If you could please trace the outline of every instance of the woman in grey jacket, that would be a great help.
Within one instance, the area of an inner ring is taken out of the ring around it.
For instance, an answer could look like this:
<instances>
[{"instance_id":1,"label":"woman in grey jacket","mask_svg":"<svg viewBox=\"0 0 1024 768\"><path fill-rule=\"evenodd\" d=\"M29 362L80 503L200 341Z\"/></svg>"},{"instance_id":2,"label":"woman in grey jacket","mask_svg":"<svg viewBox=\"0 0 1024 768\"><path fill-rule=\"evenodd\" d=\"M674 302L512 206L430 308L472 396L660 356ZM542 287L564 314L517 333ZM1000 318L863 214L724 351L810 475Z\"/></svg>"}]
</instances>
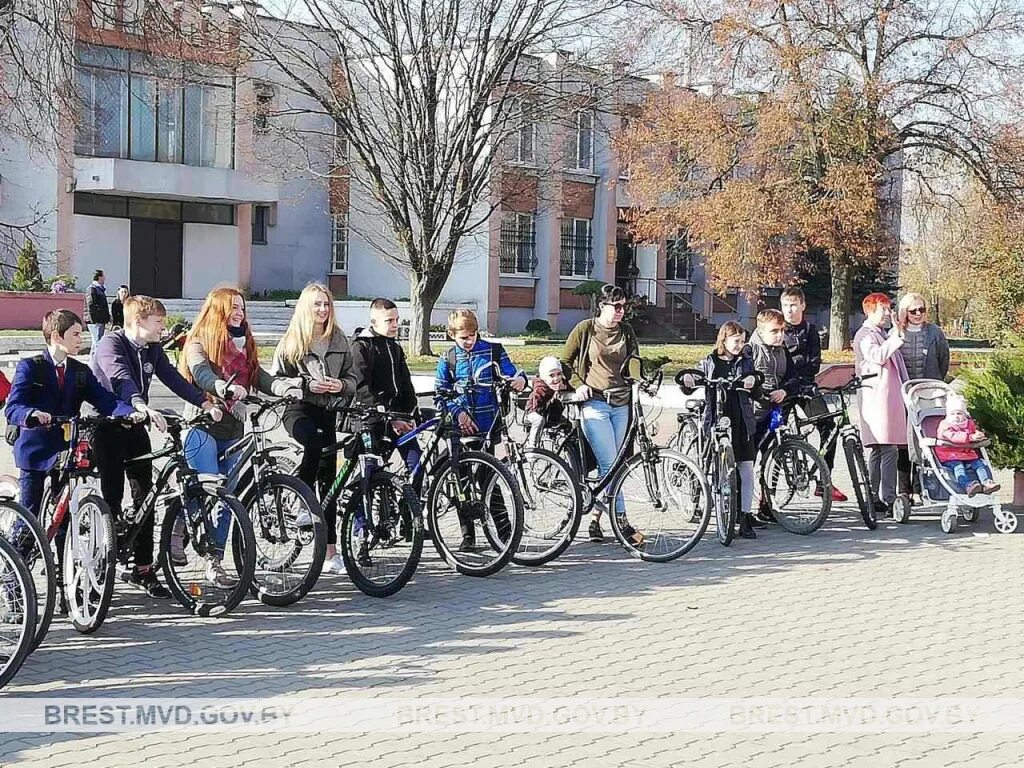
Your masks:
<instances>
[{"instance_id":1,"label":"woman in grey jacket","mask_svg":"<svg viewBox=\"0 0 1024 768\"><path fill-rule=\"evenodd\" d=\"M300 376L303 383L303 402L287 407L284 416L284 424L287 431L304 449L298 472L300 479L317 492L321 500L325 497L335 477L335 461L322 456L324 449L336 443L337 414L331 408L333 403L350 401L356 390L357 383L350 346L347 338L336 322L332 297L327 287L319 283L311 283L305 287L297 301L294 314L275 352L272 374L290 377ZM337 551L337 507L333 504L323 509L328 535L328 544L324 572L345 573L344 563Z\"/></svg>"},{"instance_id":2,"label":"woman in grey jacket","mask_svg":"<svg viewBox=\"0 0 1024 768\"><path fill-rule=\"evenodd\" d=\"M929 379L944 380L948 374L950 362L950 352L947 340L940 328L927 320L927 303L921 294L912 292L903 296L898 305L898 320L904 331L904 344L900 351L904 360L910 380L921 379Z\"/></svg>"}]
</instances>

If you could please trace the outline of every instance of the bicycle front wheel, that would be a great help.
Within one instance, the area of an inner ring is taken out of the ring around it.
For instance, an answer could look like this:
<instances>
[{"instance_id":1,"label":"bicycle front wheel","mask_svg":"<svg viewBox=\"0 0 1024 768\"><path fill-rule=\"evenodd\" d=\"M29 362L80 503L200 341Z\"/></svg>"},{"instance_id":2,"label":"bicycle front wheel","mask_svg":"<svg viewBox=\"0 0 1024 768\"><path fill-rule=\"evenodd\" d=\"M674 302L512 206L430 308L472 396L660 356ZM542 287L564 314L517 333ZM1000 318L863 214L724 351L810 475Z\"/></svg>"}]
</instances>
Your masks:
<instances>
[{"instance_id":1,"label":"bicycle front wheel","mask_svg":"<svg viewBox=\"0 0 1024 768\"><path fill-rule=\"evenodd\" d=\"M18 550L5 539L0 538L0 688L4 687L16 674L32 650L37 621L37 598L32 577Z\"/></svg>"},{"instance_id":2,"label":"bicycle front wheel","mask_svg":"<svg viewBox=\"0 0 1024 768\"><path fill-rule=\"evenodd\" d=\"M261 476L258 482L251 485L241 501L248 511L254 534L256 553L252 590L254 596L266 605L287 606L301 600L317 582L325 560L327 544L327 529L319 503L307 485L297 478L285 474L275 473Z\"/></svg>"},{"instance_id":3,"label":"bicycle front wheel","mask_svg":"<svg viewBox=\"0 0 1024 768\"><path fill-rule=\"evenodd\" d=\"M72 623L76 630L84 634L91 634L100 628L109 609L114 588L116 557L116 541L113 517L103 499L92 492L80 497L76 507L73 500L68 511L68 528L64 543L62 566L64 593Z\"/></svg>"},{"instance_id":4,"label":"bicycle front wheel","mask_svg":"<svg viewBox=\"0 0 1024 768\"><path fill-rule=\"evenodd\" d=\"M523 534L513 562L520 565L539 566L554 560L568 548L578 531L583 513L583 502L580 486L568 464L547 449L525 450L521 462L512 467L523 496L524 506Z\"/></svg>"},{"instance_id":5,"label":"bicycle front wheel","mask_svg":"<svg viewBox=\"0 0 1024 768\"><path fill-rule=\"evenodd\" d=\"M256 559L255 539L248 513L236 498L219 490L216 485L201 485L186 490L181 504L168 504L163 519L160 546L160 555L168 588L180 604L192 614L200 616L223 616L235 608L251 588ZM226 557L226 543L231 540L231 555Z\"/></svg>"},{"instance_id":6,"label":"bicycle front wheel","mask_svg":"<svg viewBox=\"0 0 1024 768\"><path fill-rule=\"evenodd\" d=\"M639 453L630 458L618 472L609 487L609 498L614 500L614 511L608 516L613 533L630 555L646 561L667 562L686 554L703 536L709 524L711 509L709 485L703 473L691 459L678 451L658 448L655 457Z\"/></svg>"},{"instance_id":7,"label":"bicycle front wheel","mask_svg":"<svg viewBox=\"0 0 1024 768\"><path fill-rule=\"evenodd\" d=\"M493 575L507 565L518 550L523 530L524 503L518 484L508 469L491 455L478 451L461 451L457 465L449 459L440 465L427 495L428 520L435 547L440 557L458 572L467 575L482 577Z\"/></svg>"},{"instance_id":8,"label":"bicycle front wheel","mask_svg":"<svg viewBox=\"0 0 1024 768\"><path fill-rule=\"evenodd\" d=\"M397 477L379 469L371 477L365 497L358 488L352 493L342 514L340 540L342 556L347 572L354 585L365 594L379 598L388 597L400 591L412 578L421 559L424 537L424 531L420 502L412 486L401 482Z\"/></svg>"},{"instance_id":9,"label":"bicycle front wheel","mask_svg":"<svg viewBox=\"0 0 1024 768\"><path fill-rule=\"evenodd\" d=\"M866 527L870 530L874 530L878 528L877 513L873 495L871 491L870 480L864 456L863 448L859 440L852 435L846 437L843 441L843 446L859 510Z\"/></svg>"},{"instance_id":10,"label":"bicycle front wheel","mask_svg":"<svg viewBox=\"0 0 1024 768\"><path fill-rule=\"evenodd\" d=\"M37 600L36 627L31 650L35 650L44 639L50 626L55 608L57 589L56 569L53 552L42 524L29 510L11 499L0 499L0 537L6 538L21 555L33 579Z\"/></svg>"},{"instance_id":11,"label":"bicycle front wheel","mask_svg":"<svg viewBox=\"0 0 1024 768\"><path fill-rule=\"evenodd\" d=\"M775 444L762 455L761 482L763 498L767 500L778 523L786 530L794 534L806 535L818 530L825 521L831 508L832 482L827 465L820 453L804 440L787 437L780 443Z\"/></svg>"},{"instance_id":12,"label":"bicycle front wheel","mask_svg":"<svg viewBox=\"0 0 1024 768\"><path fill-rule=\"evenodd\" d=\"M729 546L734 537L738 503L738 492L737 469L732 446L724 442L715 453L715 471L713 480L714 486L712 490L713 504L718 540L724 546Z\"/></svg>"}]
</instances>

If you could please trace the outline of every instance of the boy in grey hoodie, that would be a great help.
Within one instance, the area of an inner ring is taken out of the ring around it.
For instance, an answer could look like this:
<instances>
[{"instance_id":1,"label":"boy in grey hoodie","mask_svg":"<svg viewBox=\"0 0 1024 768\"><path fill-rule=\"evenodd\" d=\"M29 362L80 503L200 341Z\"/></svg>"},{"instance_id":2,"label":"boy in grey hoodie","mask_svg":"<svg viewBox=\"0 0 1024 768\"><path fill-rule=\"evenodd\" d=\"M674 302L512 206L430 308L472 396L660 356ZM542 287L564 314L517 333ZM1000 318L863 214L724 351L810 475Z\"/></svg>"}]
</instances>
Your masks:
<instances>
[{"instance_id":1,"label":"boy in grey hoodie","mask_svg":"<svg viewBox=\"0 0 1024 768\"><path fill-rule=\"evenodd\" d=\"M785 333L785 318L779 310L767 309L760 312L757 317L757 329L750 340L752 358L755 370L763 375L762 391L765 395L753 404L756 427L756 442L758 446L767 432L769 419L772 410L789 396L799 393L801 382L797 375L789 352L784 345Z\"/></svg>"}]
</instances>

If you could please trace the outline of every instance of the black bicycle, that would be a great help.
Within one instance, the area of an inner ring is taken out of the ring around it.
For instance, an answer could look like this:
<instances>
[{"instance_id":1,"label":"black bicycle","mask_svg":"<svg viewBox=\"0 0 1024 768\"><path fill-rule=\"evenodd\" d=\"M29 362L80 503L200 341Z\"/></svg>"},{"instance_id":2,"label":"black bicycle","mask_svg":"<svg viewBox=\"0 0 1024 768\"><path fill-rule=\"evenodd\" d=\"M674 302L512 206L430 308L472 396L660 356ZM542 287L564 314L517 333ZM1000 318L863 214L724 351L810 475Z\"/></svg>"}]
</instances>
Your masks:
<instances>
[{"instance_id":1,"label":"black bicycle","mask_svg":"<svg viewBox=\"0 0 1024 768\"><path fill-rule=\"evenodd\" d=\"M37 602L36 625L31 651L39 646L48 632L56 606L59 584L55 558L45 531L36 516L10 496L0 495L0 536L12 544L21 556L33 580Z\"/></svg>"},{"instance_id":2,"label":"black bicycle","mask_svg":"<svg viewBox=\"0 0 1024 768\"><path fill-rule=\"evenodd\" d=\"M630 411L626 435L608 474L591 478L582 423L582 411L587 404L567 404L568 423L548 427L544 439L545 444L571 467L574 475L580 478L585 512L591 510L597 502L610 510L609 518L613 534L630 555L646 561L667 562L686 554L701 539L709 524L711 506L708 482L694 461L679 451L655 445L646 421L643 398L655 398L663 380L663 372L659 369L636 380L628 375L628 364L641 358L633 356L624 363L623 370L630 388Z\"/></svg>"},{"instance_id":3,"label":"black bicycle","mask_svg":"<svg viewBox=\"0 0 1024 768\"><path fill-rule=\"evenodd\" d=\"M33 649L37 622L37 598L32 577L19 551L5 539L0 538L0 688L4 687L15 675Z\"/></svg>"},{"instance_id":4,"label":"black bicycle","mask_svg":"<svg viewBox=\"0 0 1024 768\"><path fill-rule=\"evenodd\" d=\"M865 386L865 381L875 378L877 373L864 376L855 376L845 385L838 387L815 387L797 398L797 404L805 404L819 397L826 400L827 412L815 415L803 416L793 408L791 417L798 433L808 436L822 423L832 422L832 428L818 450L824 456L837 441L841 440L859 511L868 530L874 530L878 527L876 504L864 455L864 448L859 431L853 424L849 414L849 400L856 392ZM828 407L830 398L834 407Z\"/></svg>"}]
</instances>

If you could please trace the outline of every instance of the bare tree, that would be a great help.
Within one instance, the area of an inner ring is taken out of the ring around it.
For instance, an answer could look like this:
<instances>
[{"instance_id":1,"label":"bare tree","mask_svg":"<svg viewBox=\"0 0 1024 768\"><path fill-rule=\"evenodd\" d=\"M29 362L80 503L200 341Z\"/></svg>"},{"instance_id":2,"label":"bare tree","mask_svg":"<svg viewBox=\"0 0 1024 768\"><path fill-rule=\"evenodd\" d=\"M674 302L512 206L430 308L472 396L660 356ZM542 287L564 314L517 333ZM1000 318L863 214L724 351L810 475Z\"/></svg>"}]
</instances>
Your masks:
<instances>
[{"instance_id":1,"label":"bare tree","mask_svg":"<svg viewBox=\"0 0 1024 768\"><path fill-rule=\"evenodd\" d=\"M830 193L825 183L836 148L828 139L836 133L828 123L842 99L851 100L848 116L862 126L857 147L843 147L840 156L844 163L857 156L859 167L881 187L888 175L910 173L926 179L932 177L936 158L949 158L999 196L1018 196L1021 158L998 154L993 149L1019 116L1009 106L1024 66L1024 7L1016 0L980 0L970 3L950 3L940 0L769 0L760 3L745 0L653 0L656 18L699 31L718 47L718 83L739 90L751 89L781 94L792 107L799 127L794 139L794 153L802 157L798 170L808 200L818 200ZM852 278L857 264L835 249L829 253L832 278L831 346L838 349L848 344Z\"/></svg>"},{"instance_id":2,"label":"bare tree","mask_svg":"<svg viewBox=\"0 0 1024 768\"><path fill-rule=\"evenodd\" d=\"M530 67L531 53L586 39L589 33L597 34L600 16L622 4L616 0L352 0L304 0L288 8L283 21L250 14L244 21L246 46L255 60L283 72L291 88L334 121L338 138L347 144L353 183L365 188L391 229L397 249L384 255L408 274L413 311L410 340L413 353L429 354L429 316L449 277L461 242L481 228L495 208L492 183L504 141L516 131L520 104L550 95L551 84L539 81Z\"/></svg>"}]
</instances>

